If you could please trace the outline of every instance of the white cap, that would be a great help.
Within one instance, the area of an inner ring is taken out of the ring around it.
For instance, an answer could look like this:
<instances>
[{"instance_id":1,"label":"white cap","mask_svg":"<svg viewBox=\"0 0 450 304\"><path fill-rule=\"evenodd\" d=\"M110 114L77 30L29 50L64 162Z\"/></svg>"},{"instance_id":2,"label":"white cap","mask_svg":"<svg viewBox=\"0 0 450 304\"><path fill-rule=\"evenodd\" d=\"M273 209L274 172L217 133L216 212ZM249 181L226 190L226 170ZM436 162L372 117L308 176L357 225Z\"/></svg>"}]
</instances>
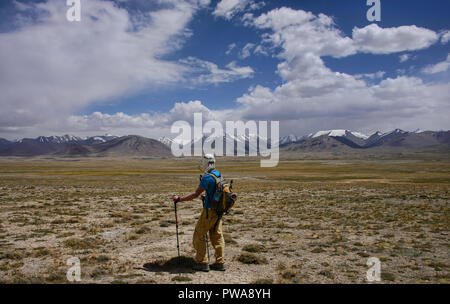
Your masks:
<instances>
[{"instance_id":1,"label":"white cap","mask_svg":"<svg viewBox=\"0 0 450 304\"><path fill-rule=\"evenodd\" d=\"M202 167L205 172L207 172L212 169L215 169L215 160L214 155L210 154L206 154L203 156L202 163Z\"/></svg>"}]
</instances>

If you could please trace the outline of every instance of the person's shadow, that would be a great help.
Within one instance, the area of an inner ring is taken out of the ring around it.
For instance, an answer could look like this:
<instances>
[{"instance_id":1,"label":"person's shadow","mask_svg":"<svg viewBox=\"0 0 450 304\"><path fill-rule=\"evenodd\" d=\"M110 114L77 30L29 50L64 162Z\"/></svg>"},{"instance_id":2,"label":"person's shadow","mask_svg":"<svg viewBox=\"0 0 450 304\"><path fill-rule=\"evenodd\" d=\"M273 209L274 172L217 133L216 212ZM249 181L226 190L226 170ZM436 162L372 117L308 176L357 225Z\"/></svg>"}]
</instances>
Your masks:
<instances>
[{"instance_id":1,"label":"person's shadow","mask_svg":"<svg viewBox=\"0 0 450 304\"><path fill-rule=\"evenodd\" d=\"M196 271L191 268L195 264L195 260L191 257L179 256L181 257L175 257L169 260L159 260L152 262L147 263L143 265L143 268L137 268L139 269L151 272L166 272L174 274L179 273L193 273Z\"/></svg>"}]
</instances>

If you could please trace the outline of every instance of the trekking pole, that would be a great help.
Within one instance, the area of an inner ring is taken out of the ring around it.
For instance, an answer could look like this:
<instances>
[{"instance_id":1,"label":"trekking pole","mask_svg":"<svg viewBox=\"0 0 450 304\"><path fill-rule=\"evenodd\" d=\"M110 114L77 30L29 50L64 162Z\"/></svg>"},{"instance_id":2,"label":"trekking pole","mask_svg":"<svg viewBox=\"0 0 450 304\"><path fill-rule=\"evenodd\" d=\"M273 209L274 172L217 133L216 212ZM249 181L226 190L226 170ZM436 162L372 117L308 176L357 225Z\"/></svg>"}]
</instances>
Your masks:
<instances>
[{"instance_id":1,"label":"trekking pole","mask_svg":"<svg viewBox=\"0 0 450 304\"><path fill-rule=\"evenodd\" d=\"M177 244L178 256L180 259L180 250L179 245L178 228L177 211L177 202L179 201L179 197L174 203L175 215L176 224L176 228Z\"/></svg>"},{"instance_id":2,"label":"trekking pole","mask_svg":"<svg viewBox=\"0 0 450 304\"><path fill-rule=\"evenodd\" d=\"M206 247L208 259L208 263L209 265L210 257L209 252L208 237L208 231L205 236Z\"/></svg>"}]
</instances>

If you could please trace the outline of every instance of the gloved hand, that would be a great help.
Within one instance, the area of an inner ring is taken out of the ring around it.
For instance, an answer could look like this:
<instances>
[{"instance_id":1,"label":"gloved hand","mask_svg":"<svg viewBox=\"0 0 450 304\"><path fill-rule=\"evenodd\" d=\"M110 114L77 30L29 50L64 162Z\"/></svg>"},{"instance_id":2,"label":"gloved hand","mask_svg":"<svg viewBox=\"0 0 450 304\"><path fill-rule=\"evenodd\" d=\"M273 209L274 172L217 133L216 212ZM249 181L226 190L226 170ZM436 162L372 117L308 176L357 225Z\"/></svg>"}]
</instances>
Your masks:
<instances>
[{"instance_id":1,"label":"gloved hand","mask_svg":"<svg viewBox=\"0 0 450 304\"><path fill-rule=\"evenodd\" d=\"M174 203L178 203L180 201L180 197L176 195L175 194L172 198L174 202Z\"/></svg>"}]
</instances>

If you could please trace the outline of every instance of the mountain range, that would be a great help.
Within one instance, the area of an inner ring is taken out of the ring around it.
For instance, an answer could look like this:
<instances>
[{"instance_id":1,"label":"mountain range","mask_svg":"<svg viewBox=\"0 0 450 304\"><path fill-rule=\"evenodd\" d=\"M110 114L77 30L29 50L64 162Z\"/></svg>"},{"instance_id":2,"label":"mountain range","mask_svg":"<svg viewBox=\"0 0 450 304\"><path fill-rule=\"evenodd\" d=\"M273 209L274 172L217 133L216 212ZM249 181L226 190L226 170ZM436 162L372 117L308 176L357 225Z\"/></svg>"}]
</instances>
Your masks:
<instances>
[{"instance_id":1,"label":"mountain range","mask_svg":"<svg viewBox=\"0 0 450 304\"><path fill-rule=\"evenodd\" d=\"M93 156L97 157L108 156L135 156L160 157L172 157L170 147L174 140L168 137L162 137L157 140L135 135L121 136L108 135L85 137L79 137L71 135L28 138L12 141L0 138L0 156L33 156L44 155L67 156ZM443 148L447 151L450 147L450 131L419 131L410 132L397 129L386 133L376 132L369 136L349 130L333 130L319 131L305 136L287 135L279 138L280 152L309 152L322 151L340 152L365 150L377 151L396 150L415 150L425 148ZM257 150L258 142L262 139L255 135L247 135L243 136L223 137L224 150L227 145L241 142L244 146L247 154L250 148ZM214 140L207 137L200 138L203 144ZM195 141L190 141L191 147L195 145ZM236 155L236 144L233 150Z\"/></svg>"},{"instance_id":2,"label":"mountain range","mask_svg":"<svg viewBox=\"0 0 450 304\"><path fill-rule=\"evenodd\" d=\"M62 136L52 136L48 137L40 136L33 139L29 138L13 141L9 141L4 139L0 139L0 156L33 156L44 155L67 156L95 156L99 157L106 156L137 156L160 157L166 157L171 156L170 148L166 145L156 140L135 135L124 136L120 137L111 135L95 136L86 138L67 135Z\"/></svg>"},{"instance_id":3,"label":"mountain range","mask_svg":"<svg viewBox=\"0 0 450 304\"><path fill-rule=\"evenodd\" d=\"M335 130L321 131L299 138L291 135L290 138L294 138L297 140L289 141L286 137L280 138L280 144L285 150L292 151L302 150L309 151L313 150L316 151L342 149L346 150L357 149L372 149L376 148L393 149L397 148L402 149L414 149L441 146L450 146L450 131L420 131L408 132L400 129L396 129L387 133L376 132L369 136L360 133L347 130Z\"/></svg>"}]
</instances>

